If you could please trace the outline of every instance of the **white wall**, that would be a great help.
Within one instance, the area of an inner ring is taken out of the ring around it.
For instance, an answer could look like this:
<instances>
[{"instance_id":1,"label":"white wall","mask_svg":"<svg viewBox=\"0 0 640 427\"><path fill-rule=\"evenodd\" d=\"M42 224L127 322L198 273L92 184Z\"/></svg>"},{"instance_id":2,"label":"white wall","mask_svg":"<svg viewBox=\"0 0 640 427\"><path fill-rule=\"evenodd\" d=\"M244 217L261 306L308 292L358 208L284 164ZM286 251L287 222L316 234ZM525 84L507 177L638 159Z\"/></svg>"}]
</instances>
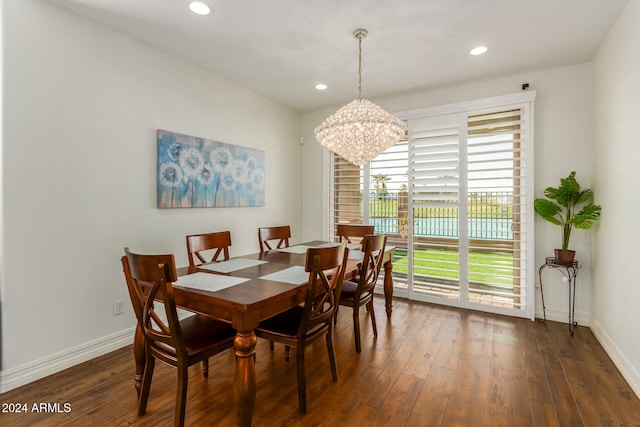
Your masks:
<instances>
[{"instance_id":1,"label":"white wall","mask_svg":"<svg viewBox=\"0 0 640 427\"><path fill-rule=\"evenodd\" d=\"M535 197L541 197L546 186L558 186L560 178L568 175L572 170L576 170L579 182L588 187L591 177L591 99L591 64L582 64L573 66L519 75L436 90L397 96L374 101L388 111L397 112L513 93L521 89L522 83L529 83L531 89L536 89L535 117ZM313 132L314 127L340 106L303 115L302 132L306 141L303 152L303 167L305 171L303 178L303 239L322 238L318 224L326 219L320 203L326 203L326 196L321 199L315 196L323 193L328 177L321 175L327 171L318 161L325 151L316 141ZM577 252L577 256L584 267L579 274L576 307L576 318L581 325L588 325L591 311L590 243L590 233L577 230L572 235L571 245ZM561 282L561 275L548 272L544 277L547 318L566 322L568 318L568 294L566 284ZM535 265L543 265L545 256L553 256L553 249L561 245L560 228L536 218L535 231ZM539 292L537 292L537 317L542 315ZM325 165L328 157L325 152Z\"/></svg>"},{"instance_id":2,"label":"white wall","mask_svg":"<svg viewBox=\"0 0 640 427\"><path fill-rule=\"evenodd\" d=\"M108 349L109 342L121 345L131 341L130 328L135 324L119 262L125 246L146 253L175 253L177 265L186 265L185 234L229 229L232 234L232 256L258 250L256 228L260 225L291 224L295 242L301 239L299 114L267 99L110 30L39 0L3 1L4 52L3 215L2 244L5 249L0 280L2 294L2 390L51 373L51 367L64 368L74 358L85 359ZM184 209L156 210L156 132L159 128L266 151L266 207L253 208ZM113 300L125 299L127 312L119 317L112 314Z\"/></svg>"},{"instance_id":3,"label":"white wall","mask_svg":"<svg viewBox=\"0 0 640 427\"><path fill-rule=\"evenodd\" d=\"M594 75L594 180L593 185L597 202L603 206L602 218L595 230L592 246L593 260L594 293L592 314L594 331L636 392L640 397L640 343L638 332L640 325L640 287L638 283L638 243L640 239L640 222L637 217L640 206L640 181L638 172L640 156L640 31L640 1L631 1L614 25L593 61Z\"/></svg>"}]
</instances>

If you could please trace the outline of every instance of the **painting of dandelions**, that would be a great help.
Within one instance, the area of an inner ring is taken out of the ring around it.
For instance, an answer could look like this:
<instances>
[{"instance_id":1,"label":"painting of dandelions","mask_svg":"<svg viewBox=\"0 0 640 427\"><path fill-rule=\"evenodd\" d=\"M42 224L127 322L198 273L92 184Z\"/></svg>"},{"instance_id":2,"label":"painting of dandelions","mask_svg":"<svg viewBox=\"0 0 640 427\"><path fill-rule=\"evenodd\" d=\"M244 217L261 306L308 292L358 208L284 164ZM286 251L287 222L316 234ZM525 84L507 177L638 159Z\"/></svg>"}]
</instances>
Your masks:
<instances>
[{"instance_id":1,"label":"painting of dandelions","mask_svg":"<svg viewBox=\"0 0 640 427\"><path fill-rule=\"evenodd\" d=\"M265 155L264 151L161 130L157 130L157 198L158 208L232 207L241 206L264 206L265 194L264 178L265 174Z\"/></svg>"}]
</instances>

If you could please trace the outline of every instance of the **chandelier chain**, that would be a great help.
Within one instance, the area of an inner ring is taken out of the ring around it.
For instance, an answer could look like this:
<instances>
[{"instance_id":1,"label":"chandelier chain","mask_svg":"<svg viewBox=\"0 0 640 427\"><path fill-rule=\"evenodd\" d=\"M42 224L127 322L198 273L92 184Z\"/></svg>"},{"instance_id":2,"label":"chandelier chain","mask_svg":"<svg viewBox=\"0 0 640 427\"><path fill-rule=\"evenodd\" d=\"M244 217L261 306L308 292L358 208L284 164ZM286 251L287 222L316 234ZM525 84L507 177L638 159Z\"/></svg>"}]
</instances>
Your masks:
<instances>
[{"instance_id":1,"label":"chandelier chain","mask_svg":"<svg viewBox=\"0 0 640 427\"><path fill-rule=\"evenodd\" d=\"M362 37L358 35L359 45L359 58L358 77L358 99L362 101Z\"/></svg>"},{"instance_id":2,"label":"chandelier chain","mask_svg":"<svg viewBox=\"0 0 640 427\"><path fill-rule=\"evenodd\" d=\"M362 39L367 37L367 29L358 29L354 31L354 36L359 40L358 49L358 98L340 109L315 128L314 132L319 143L335 154L356 165L365 165L403 137L406 131L406 125L403 121L387 112L372 102L362 98Z\"/></svg>"}]
</instances>

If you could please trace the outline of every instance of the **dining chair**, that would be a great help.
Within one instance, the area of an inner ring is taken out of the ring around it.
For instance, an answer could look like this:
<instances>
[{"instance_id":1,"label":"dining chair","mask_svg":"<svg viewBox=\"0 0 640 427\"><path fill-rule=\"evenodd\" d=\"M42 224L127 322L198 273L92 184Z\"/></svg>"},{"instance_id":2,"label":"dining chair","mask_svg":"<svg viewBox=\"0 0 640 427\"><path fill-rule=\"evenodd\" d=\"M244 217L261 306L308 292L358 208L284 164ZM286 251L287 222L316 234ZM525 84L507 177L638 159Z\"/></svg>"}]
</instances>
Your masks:
<instances>
[{"instance_id":1,"label":"dining chair","mask_svg":"<svg viewBox=\"0 0 640 427\"><path fill-rule=\"evenodd\" d=\"M178 373L178 381L174 424L179 427L184 425L189 366L202 362L204 378L208 378L208 358L233 346L236 331L227 324L196 314L179 321L173 293L172 282L177 280L174 255L144 255L132 253L125 247L125 256L121 258L129 292L137 319L144 338L146 360L139 400L138 416L145 414L156 359L176 368ZM155 302L160 303L161 308L156 311Z\"/></svg>"},{"instance_id":2,"label":"dining chair","mask_svg":"<svg viewBox=\"0 0 640 427\"><path fill-rule=\"evenodd\" d=\"M373 234L375 228L373 225L355 224L337 224L337 234L340 242L345 241L348 243L360 243L364 236L369 234Z\"/></svg>"},{"instance_id":3,"label":"dining chair","mask_svg":"<svg viewBox=\"0 0 640 427\"><path fill-rule=\"evenodd\" d=\"M359 307L366 305L371 321L374 336L377 336L377 329L373 303L374 291L383 261L387 237L382 234L365 235L362 242L363 250L363 259L357 276L353 279L345 281L343 285L339 300L339 305L352 307L353 322L354 326L355 346L357 354L361 352L361 338L359 314ZM339 309L337 307L335 321L337 321L337 316Z\"/></svg>"},{"instance_id":4,"label":"dining chair","mask_svg":"<svg viewBox=\"0 0 640 427\"><path fill-rule=\"evenodd\" d=\"M190 268L203 264L218 261L222 254L221 260L229 260L229 248L232 244L230 231L223 231L217 232L193 235L186 235L186 243ZM205 257L205 252L216 250L208 262Z\"/></svg>"},{"instance_id":5,"label":"dining chair","mask_svg":"<svg viewBox=\"0 0 640 427\"><path fill-rule=\"evenodd\" d=\"M285 344L285 358L288 362L291 347L296 348L297 377L298 389L299 413L304 416L306 409L305 347L325 337L333 382L338 382L338 377L333 338L335 312L339 298L349 251L345 243L334 247L310 248L306 252L305 271L309 273L304 305L299 305L260 323L255 331L257 336L261 338ZM330 278L326 275L331 272Z\"/></svg>"},{"instance_id":6,"label":"dining chair","mask_svg":"<svg viewBox=\"0 0 640 427\"><path fill-rule=\"evenodd\" d=\"M258 236L260 248L260 252L264 252L270 250L285 247L289 247L289 240L291 236L290 226L285 226L263 227L258 228ZM276 240L277 240L277 243L268 243ZM270 246L274 244L274 247Z\"/></svg>"}]
</instances>

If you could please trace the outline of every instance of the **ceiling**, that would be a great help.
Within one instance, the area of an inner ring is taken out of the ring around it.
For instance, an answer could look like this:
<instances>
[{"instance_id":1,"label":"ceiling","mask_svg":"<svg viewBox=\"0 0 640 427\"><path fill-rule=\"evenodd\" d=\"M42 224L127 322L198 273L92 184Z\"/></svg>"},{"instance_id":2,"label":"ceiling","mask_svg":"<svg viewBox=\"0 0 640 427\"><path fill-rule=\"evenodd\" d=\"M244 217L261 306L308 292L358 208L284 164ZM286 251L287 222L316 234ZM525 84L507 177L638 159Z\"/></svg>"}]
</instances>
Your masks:
<instances>
[{"instance_id":1,"label":"ceiling","mask_svg":"<svg viewBox=\"0 0 640 427\"><path fill-rule=\"evenodd\" d=\"M410 0L394 1L370 0L203 0L215 9L212 15L199 16L188 11L188 0L47 0L52 3L105 25L163 51L301 112L346 103L358 96L358 41L353 35L355 29L366 28L370 34L363 41L362 97L375 99L393 94L452 85L511 74L585 62L591 59L628 0ZM480 56L468 55L471 48L484 44L490 51ZM319 82L325 83L329 89L320 92L313 87Z\"/></svg>"}]
</instances>

